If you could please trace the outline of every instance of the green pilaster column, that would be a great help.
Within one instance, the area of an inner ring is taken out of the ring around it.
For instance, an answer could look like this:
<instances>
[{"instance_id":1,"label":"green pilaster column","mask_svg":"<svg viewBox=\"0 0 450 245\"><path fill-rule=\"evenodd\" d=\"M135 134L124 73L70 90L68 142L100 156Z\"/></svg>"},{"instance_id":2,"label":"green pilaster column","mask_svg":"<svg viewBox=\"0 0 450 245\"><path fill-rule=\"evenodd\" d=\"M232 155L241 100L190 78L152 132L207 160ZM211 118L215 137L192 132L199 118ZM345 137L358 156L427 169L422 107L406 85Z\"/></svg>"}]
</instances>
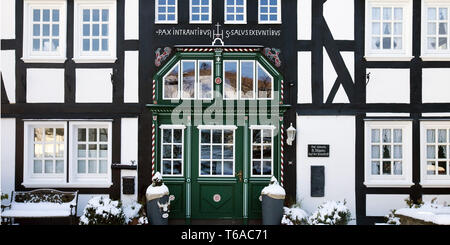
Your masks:
<instances>
[{"instance_id":1,"label":"green pilaster column","mask_svg":"<svg viewBox=\"0 0 450 245\"><path fill-rule=\"evenodd\" d=\"M243 189L243 217L244 225L248 224L248 193L249 171L249 155L250 157L249 150L249 127L248 116L245 116L244 133L244 140L243 155L243 174L244 178Z\"/></svg>"},{"instance_id":2,"label":"green pilaster column","mask_svg":"<svg viewBox=\"0 0 450 245\"><path fill-rule=\"evenodd\" d=\"M186 174L186 217L185 222L188 226L189 225L191 220L191 170L192 164L191 166L192 138L192 126L189 119L188 126L187 124L186 131L186 140L184 146L185 144L186 154L185 164Z\"/></svg>"}]
</instances>

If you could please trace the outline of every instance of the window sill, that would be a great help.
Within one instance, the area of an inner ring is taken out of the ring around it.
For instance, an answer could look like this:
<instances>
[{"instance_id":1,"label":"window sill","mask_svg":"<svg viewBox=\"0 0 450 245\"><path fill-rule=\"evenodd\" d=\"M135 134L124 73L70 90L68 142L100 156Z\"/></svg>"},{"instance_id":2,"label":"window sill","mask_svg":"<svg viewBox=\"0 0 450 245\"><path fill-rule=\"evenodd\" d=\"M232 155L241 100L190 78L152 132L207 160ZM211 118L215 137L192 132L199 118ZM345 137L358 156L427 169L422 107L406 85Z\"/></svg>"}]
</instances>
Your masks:
<instances>
[{"instance_id":1,"label":"window sill","mask_svg":"<svg viewBox=\"0 0 450 245\"><path fill-rule=\"evenodd\" d=\"M369 181L365 181L363 184L367 187L371 188L375 188L396 187L408 187L408 188L414 185L414 183L401 180L403 181L398 181L386 179L386 180Z\"/></svg>"},{"instance_id":2,"label":"window sill","mask_svg":"<svg viewBox=\"0 0 450 245\"><path fill-rule=\"evenodd\" d=\"M450 61L450 54L445 55L447 56L436 56L438 55L434 56L430 55L425 56L424 54L424 56L420 56L420 58L424 61Z\"/></svg>"},{"instance_id":3,"label":"window sill","mask_svg":"<svg viewBox=\"0 0 450 245\"><path fill-rule=\"evenodd\" d=\"M235 24L242 25L247 24L247 21L242 21L244 22L240 21L242 22L236 22L231 21L227 22L224 22L224 24Z\"/></svg>"},{"instance_id":4,"label":"window sill","mask_svg":"<svg viewBox=\"0 0 450 245\"><path fill-rule=\"evenodd\" d=\"M410 61L415 57L413 56L394 56L387 54L385 55L373 55L365 56L363 57L367 60L365 61Z\"/></svg>"},{"instance_id":5,"label":"window sill","mask_svg":"<svg viewBox=\"0 0 450 245\"><path fill-rule=\"evenodd\" d=\"M164 21L155 21L154 24L162 24L160 25L167 24L178 24L178 22L176 21L172 21L168 22Z\"/></svg>"},{"instance_id":6,"label":"window sill","mask_svg":"<svg viewBox=\"0 0 450 245\"><path fill-rule=\"evenodd\" d=\"M450 179L448 180L425 180L421 182L420 183L421 186L427 188L446 188L450 187Z\"/></svg>"},{"instance_id":7,"label":"window sill","mask_svg":"<svg viewBox=\"0 0 450 245\"><path fill-rule=\"evenodd\" d=\"M26 63L63 63L67 60L66 57L22 57L21 60Z\"/></svg>"},{"instance_id":8,"label":"window sill","mask_svg":"<svg viewBox=\"0 0 450 245\"><path fill-rule=\"evenodd\" d=\"M109 188L114 184L110 182L101 183L97 183L93 182L89 183L88 182L84 183L48 183L28 182L23 182L22 185L26 188Z\"/></svg>"},{"instance_id":9,"label":"window sill","mask_svg":"<svg viewBox=\"0 0 450 245\"><path fill-rule=\"evenodd\" d=\"M283 23L280 21L276 21L278 22L258 22L258 24L263 25L280 25Z\"/></svg>"},{"instance_id":10,"label":"window sill","mask_svg":"<svg viewBox=\"0 0 450 245\"><path fill-rule=\"evenodd\" d=\"M76 63L115 63L117 59L118 58L112 57L90 57L88 58L85 57L81 58L73 58L72 60Z\"/></svg>"}]
</instances>

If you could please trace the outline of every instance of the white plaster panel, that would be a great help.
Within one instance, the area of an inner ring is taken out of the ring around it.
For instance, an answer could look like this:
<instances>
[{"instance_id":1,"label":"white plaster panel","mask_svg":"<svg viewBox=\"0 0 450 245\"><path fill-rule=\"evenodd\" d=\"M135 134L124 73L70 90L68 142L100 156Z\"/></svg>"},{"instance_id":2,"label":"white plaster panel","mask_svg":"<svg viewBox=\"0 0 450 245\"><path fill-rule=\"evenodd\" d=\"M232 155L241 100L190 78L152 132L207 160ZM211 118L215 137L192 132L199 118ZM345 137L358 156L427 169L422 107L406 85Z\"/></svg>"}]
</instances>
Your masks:
<instances>
[{"instance_id":1,"label":"white plaster panel","mask_svg":"<svg viewBox=\"0 0 450 245\"><path fill-rule=\"evenodd\" d=\"M439 69L423 69L422 74L423 81L422 82L422 101L425 103L450 103L450 68L441 68Z\"/></svg>"},{"instance_id":2,"label":"white plaster panel","mask_svg":"<svg viewBox=\"0 0 450 245\"><path fill-rule=\"evenodd\" d=\"M425 117L450 117L450 113L422 113L422 116Z\"/></svg>"},{"instance_id":3,"label":"white plaster panel","mask_svg":"<svg viewBox=\"0 0 450 245\"><path fill-rule=\"evenodd\" d=\"M125 51L124 78L124 103L139 103L139 51Z\"/></svg>"},{"instance_id":4,"label":"white plaster panel","mask_svg":"<svg viewBox=\"0 0 450 245\"><path fill-rule=\"evenodd\" d=\"M13 118L11 119L2 118L0 121L1 127L1 148L0 156L1 154L0 176L1 182L0 188L1 192L10 196L11 192L15 189L15 135L16 131L15 127L16 119ZM2 204L6 204L10 202L10 199L6 200L2 200Z\"/></svg>"},{"instance_id":5,"label":"white plaster panel","mask_svg":"<svg viewBox=\"0 0 450 245\"><path fill-rule=\"evenodd\" d=\"M409 195L393 194L367 194L366 197L366 216L384 216L389 214L391 209L398 209L407 207L405 199L409 199Z\"/></svg>"},{"instance_id":6,"label":"white plaster panel","mask_svg":"<svg viewBox=\"0 0 450 245\"><path fill-rule=\"evenodd\" d=\"M83 215L84 209L86 206L89 200L95 197L97 197L101 196L105 198L109 198L109 195L107 194L80 194L78 195L77 210L77 214L76 214L78 217Z\"/></svg>"},{"instance_id":7,"label":"white plaster panel","mask_svg":"<svg viewBox=\"0 0 450 245\"><path fill-rule=\"evenodd\" d=\"M125 3L125 40L135 40L139 39L139 0L126 0Z\"/></svg>"},{"instance_id":8,"label":"white plaster panel","mask_svg":"<svg viewBox=\"0 0 450 245\"><path fill-rule=\"evenodd\" d=\"M327 100L333 86L338 76L338 75L324 47L323 52L323 90L324 94L323 96L324 104ZM353 82L354 82L354 52L340 52ZM348 95L346 93L341 83L332 103L349 103Z\"/></svg>"},{"instance_id":9,"label":"white plaster panel","mask_svg":"<svg viewBox=\"0 0 450 245\"><path fill-rule=\"evenodd\" d=\"M355 116L297 116L297 137L296 141L297 147L297 199L305 210L310 213L316 210L319 205L326 201L332 200L341 201L346 200L347 206L350 210L353 218L356 216L355 201ZM325 166L325 197L311 197L311 166ZM328 144L330 147L330 157L324 158L312 158L307 156L307 150L308 144Z\"/></svg>"},{"instance_id":10,"label":"white plaster panel","mask_svg":"<svg viewBox=\"0 0 450 245\"><path fill-rule=\"evenodd\" d=\"M298 103L312 103L312 98L311 75L311 52L307 51L309 52L298 52Z\"/></svg>"},{"instance_id":11,"label":"white plaster panel","mask_svg":"<svg viewBox=\"0 0 450 245\"><path fill-rule=\"evenodd\" d=\"M27 69L27 78L26 95L28 103L64 103L64 69Z\"/></svg>"},{"instance_id":12,"label":"white plaster panel","mask_svg":"<svg viewBox=\"0 0 450 245\"><path fill-rule=\"evenodd\" d=\"M15 77L15 51L13 50L3 50L1 51L0 52L0 70L2 74L4 84L6 92L7 95L10 103L15 103L16 78Z\"/></svg>"},{"instance_id":13,"label":"white plaster panel","mask_svg":"<svg viewBox=\"0 0 450 245\"><path fill-rule=\"evenodd\" d=\"M366 90L366 103L410 103L410 73L409 69L367 69L367 73L371 72L370 73L370 79L367 85Z\"/></svg>"},{"instance_id":14,"label":"white plaster panel","mask_svg":"<svg viewBox=\"0 0 450 245\"><path fill-rule=\"evenodd\" d=\"M323 14L329 28L335 40L354 40L354 0L327 0L323 6Z\"/></svg>"},{"instance_id":15,"label":"white plaster panel","mask_svg":"<svg viewBox=\"0 0 450 245\"><path fill-rule=\"evenodd\" d=\"M0 9L0 39L15 39L15 0L1 0Z\"/></svg>"},{"instance_id":16,"label":"white plaster panel","mask_svg":"<svg viewBox=\"0 0 450 245\"><path fill-rule=\"evenodd\" d=\"M112 94L113 88L111 80L112 69L76 69L76 103L112 103Z\"/></svg>"},{"instance_id":17,"label":"white plaster panel","mask_svg":"<svg viewBox=\"0 0 450 245\"><path fill-rule=\"evenodd\" d=\"M298 40L311 40L312 17L312 0L298 0L297 5L297 10L298 14L297 17L297 34Z\"/></svg>"},{"instance_id":18,"label":"white plaster panel","mask_svg":"<svg viewBox=\"0 0 450 245\"><path fill-rule=\"evenodd\" d=\"M130 164L133 159L137 165L138 153L138 118L122 118L121 121L121 164Z\"/></svg>"}]
</instances>

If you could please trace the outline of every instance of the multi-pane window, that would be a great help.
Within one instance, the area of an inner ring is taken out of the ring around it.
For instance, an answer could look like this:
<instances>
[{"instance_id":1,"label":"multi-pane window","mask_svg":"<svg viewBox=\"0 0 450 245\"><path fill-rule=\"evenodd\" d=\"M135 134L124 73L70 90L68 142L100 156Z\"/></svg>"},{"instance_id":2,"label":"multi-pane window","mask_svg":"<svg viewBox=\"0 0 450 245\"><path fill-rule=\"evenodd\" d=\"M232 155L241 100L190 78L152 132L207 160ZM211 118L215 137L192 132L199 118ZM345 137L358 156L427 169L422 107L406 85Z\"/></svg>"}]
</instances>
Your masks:
<instances>
[{"instance_id":1,"label":"multi-pane window","mask_svg":"<svg viewBox=\"0 0 450 245\"><path fill-rule=\"evenodd\" d=\"M45 8L41 9L35 8L32 11L32 51L35 52L35 51L50 52L58 51L60 47L60 9L49 9Z\"/></svg>"},{"instance_id":2,"label":"multi-pane window","mask_svg":"<svg viewBox=\"0 0 450 245\"><path fill-rule=\"evenodd\" d=\"M190 0L191 5L190 8L190 23L211 23L211 1L213 0Z\"/></svg>"},{"instance_id":3,"label":"multi-pane window","mask_svg":"<svg viewBox=\"0 0 450 245\"><path fill-rule=\"evenodd\" d=\"M256 95L256 99L269 99L273 98L273 77L259 64L254 61L247 61L244 60L240 61L224 61L224 93L223 95L224 99L254 99ZM254 86L256 81L256 87Z\"/></svg>"},{"instance_id":4,"label":"multi-pane window","mask_svg":"<svg viewBox=\"0 0 450 245\"><path fill-rule=\"evenodd\" d=\"M259 0L259 10L258 8L259 14L259 23L281 23L281 0Z\"/></svg>"},{"instance_id":5,"label":"multi-pane window","mask_svg":"<svg viewBox=\"0 0 450 245\"><path fill-rule=\"evenodd\" d=\"M449 154L450 146L450 128L442 128L430 128L426 129L426 174L430 176L450 176L449 166L450 160Z\"/></svg>"},{"instance_id":6,"label":"multi-pane window","mask_svg":"<svg viewBox=\"0 0 450 245\"><path fill-rule=\"evenodd\" d=\"M185 99L212 99L213 83L213 62L210 60L183 60L175 65L163 78L163 99Z\"/></svg>"},{"instance_id":7,"label":"multi-pane window","mask_svg":"<svg viewBox=\"0 0 450 245\"><path fill-rule=\"evenodd\" d=\"M252 176L272 176L273 160L273 129L269 127L258 127L251 130L251 146L252 151L251 155L252 171Z\"/></svg>"},{"instance_id":8,"label":"multi-pane window","mask_svg":"<svg viewBox=\"0 0 450 245\"><path fill-rule=\"evenodd\" d=\"M200 128L200 176L234 176L234 159L235 155L234 146L235 128L225 128Z\"/></svg>"},{"instance_id":9,"label":"multi-pane window","mask_svg":"<svg viewBox=\"0 0 450 245\"><path fill-rule=\"evenodd\" d=\"M403 37L404 29L403 31L404 16L402 7L372 7L371 12L371 50L403 50Z\"/></svg>"},{"instance_id":10,"label":"multi-pane window","mask_svg":"<svg viewBox=\"0 0 450 245\"><path fill-rule=\"evenodd\" d=\"M428 7L426 10L426 46L428 51L432 51L441 50L445 51L449 49L449 33L448 28L449 24L449 7Z\"/></svg>"},{"instance_id":11,"label":"multi-pane window","mask_svg":"<svg viewBox=\"0 0 450 245\"><path fill-rule=\"evenodd\" d=\"M76 159L77 165L77 174L81 175L104 174L108 173L109 144L108 143L108 128L100 127L77 127L76 131L77 135L76 147L77 151Z\"/></svg>"},{"instance_id":12,"label":"multi-pane window","mask_svg":"<svg viewBox=\"0 0 450 245\"><path fill-rule=\"evenodd\" d=\"M32 174L43 174L47 175L62 174L65 172L65 127L33 127L33 137Z\"/></svg>"},{"instance_id":13,"label":"multi-pane window","mask_svg":"<svg viewBox=\"0 0 450 245\"><path fill-rule=\"evenodd\" d=\"M224 0L225 2L225 23L235 24L239 24L246 23L246 0Z\"/></svg>"},{"instance_id":14,"label":"multi-pane window","mask_svg":"<svg viewBox=\"0 0 450 245\"><path fill-rule=\"evenodd\" d=\"M109 21L110 21L109 14L110 14L109 9L93 8L82 8L82 52L104 52L109 50L109 38L110 33L109 30L110 26Z\"/></svg>"},{"instance_id":15,"label":"multi-pane window","mask_svg":"<svg viewBox=\"0 0 450 245\"><path fill-rule=\"evenodd\" d=\"M177 23L177 0L155 0L156 4L155 3L156 13L156 18L155 23Z\"/></svg>"},{"instance_id":16,"label":"multi-pane window","mask_svg":"<svg viewBox=\"0 0 450 245\"><path fill-rule=\"evenodd\" d=\"M403 135L403 129L399 128L372 128L371 131L370 144L371 175L403 175Z\"/></svg>"},{"instance_id":17,"label":"multi-pane window","mask_svg":"<svg viewBox=\"0 0 450 245\"><path fill-rule=\"evenodd\" d=\"M161 166L162 174L165 175L175 176L176 175L182 175L183 173L183 127L174 127L171 125L162 125L161 128L161 136L162 140L161 147L162 147L161 154Z\"/></svg>"}]
</instances>

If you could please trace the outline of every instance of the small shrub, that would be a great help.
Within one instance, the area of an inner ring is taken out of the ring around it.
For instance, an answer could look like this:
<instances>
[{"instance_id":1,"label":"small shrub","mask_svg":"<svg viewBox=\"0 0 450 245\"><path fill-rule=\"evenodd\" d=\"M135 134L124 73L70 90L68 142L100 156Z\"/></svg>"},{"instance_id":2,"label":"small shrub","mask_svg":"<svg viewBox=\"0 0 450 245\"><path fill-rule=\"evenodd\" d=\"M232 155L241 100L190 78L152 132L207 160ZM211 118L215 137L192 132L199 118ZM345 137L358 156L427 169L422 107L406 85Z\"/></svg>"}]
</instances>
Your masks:
<instances>
[{"instance_id":1,"label":"small shrub","mask_svg":"<svg viewBox=\"0 0 450 245\"><path fill-rule=\"evenodd\" d=\"M395 225L399 225L401 224L400 219L398 216L397 218L395 214L396 210L394 208L389 214L385 216L386 222L388 224Z\"/></svg>"},{"instance_id":2,"label":"small shrub","mask_svg":"<svg viewBox=\"0 0 450 245\"><path fill-rule=\"evenodd\" d=\"M319 206L317 210L308 218L308 224L311 225L347 225L351 218L351 214L349 209L345 206L346 202L344 199L344 202L337 201L330 201L326 202Z\"/></svg>"},{"instance_id":3,"label":"small shrub","mask_svg":"<svg viewBox=\"0 0 450 245\"><path fill-rule=\"evenodd\" d=\"M405 201L409 208L419 208L425 203L422 200L422 198L420 198L416 201L410 198L406 198L408 199L405 199Z\"/></svg>"},{"instance_id":4,"label":"small shrub","mask_svg":"<svg viewBox=\"0 0 450 245\"><path fill-rule=\"evenodd\" d=\"M102 197L94 197L89 201L84 210L83 214L80 218L80 225L122 225L126 224L126 217L122 208L122 203L119 201L112 201L111 199Z\"/></svg>"},{"instance_id":5,"label":"small shrub","mask_svg":"<svg viewBox=\"0 0 450 245\"><path fill-rule=\"evenodd\" d=\"M307 213L303 210L301 209L301 205L299 204L295 204L290 207L291 208L285 207L284 208L284 214L281 223L283 225L305 225L309 222L307 221L308 217Z\"/></svg>"}]
</instances>

